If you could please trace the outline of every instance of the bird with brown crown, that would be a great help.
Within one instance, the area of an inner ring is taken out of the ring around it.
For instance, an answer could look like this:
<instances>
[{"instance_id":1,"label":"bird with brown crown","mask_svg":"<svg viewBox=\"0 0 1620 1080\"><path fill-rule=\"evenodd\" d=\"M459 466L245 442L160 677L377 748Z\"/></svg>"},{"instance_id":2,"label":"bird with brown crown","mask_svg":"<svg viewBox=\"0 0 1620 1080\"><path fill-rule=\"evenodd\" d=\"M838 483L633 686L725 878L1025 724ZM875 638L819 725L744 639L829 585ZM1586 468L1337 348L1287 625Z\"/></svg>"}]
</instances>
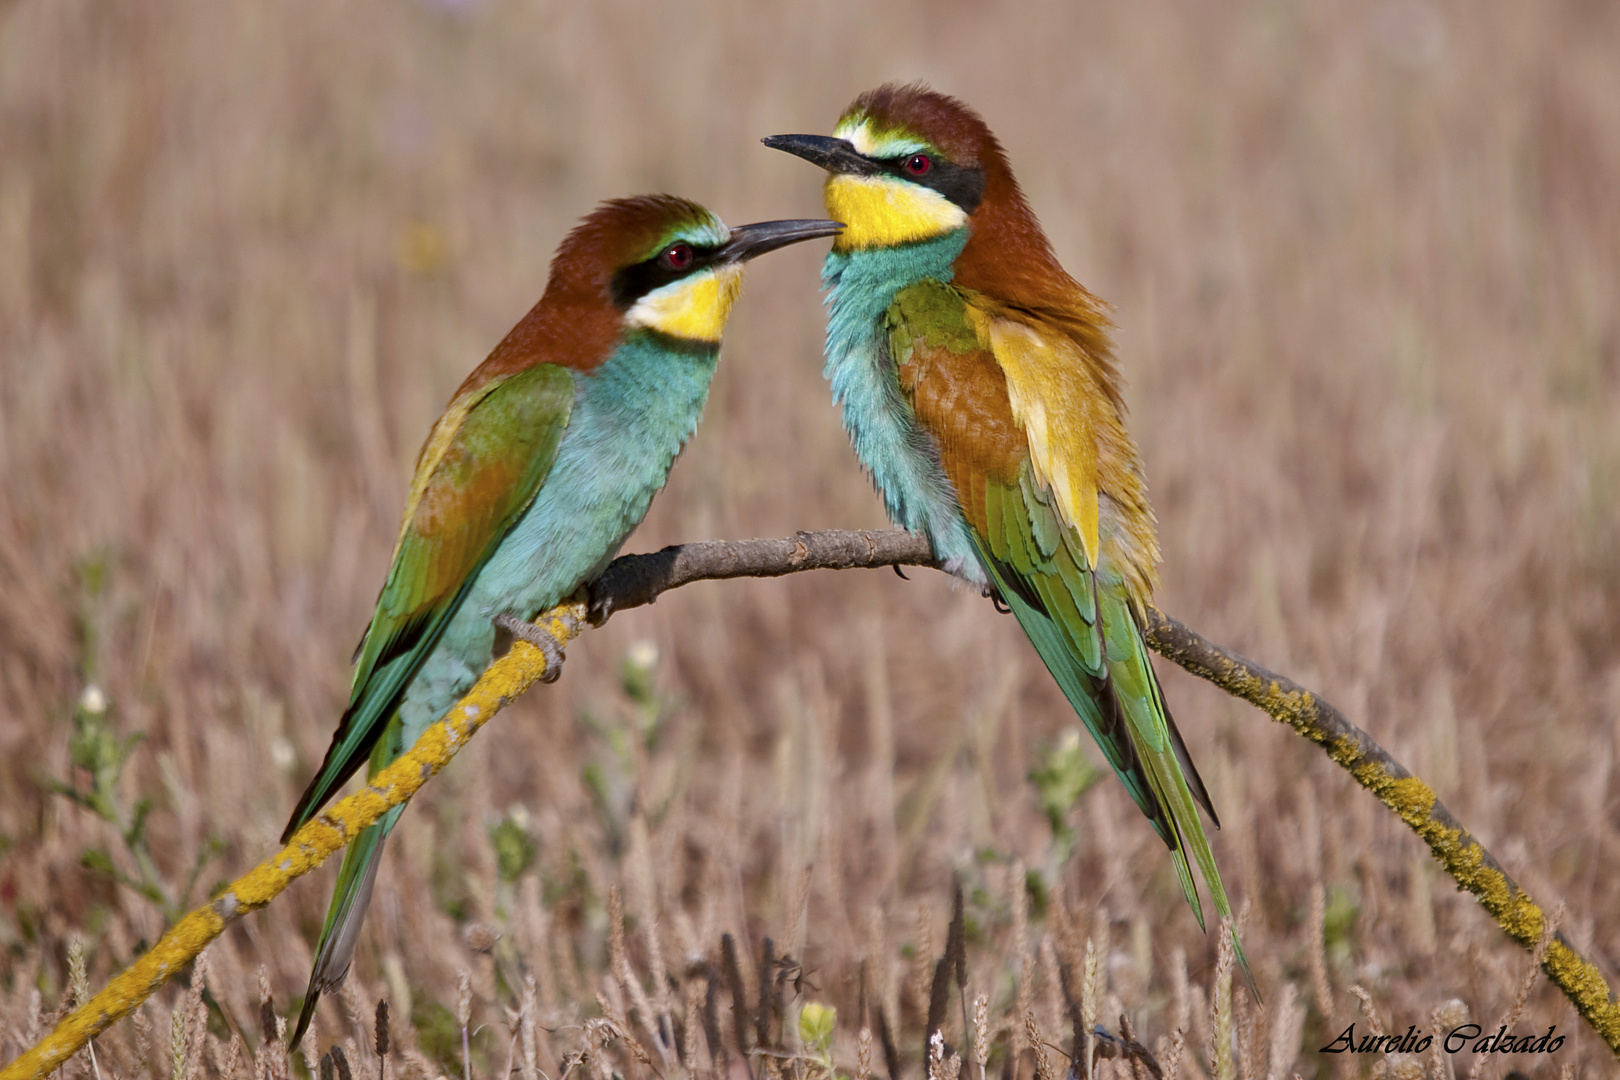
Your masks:
<instances>
[{"instance_id":1,"label":"bird with brown crown","mask_svg":"<svg viewBox=\"0 0 1620 1080\"><path fill-rule=\"evenodd\" d=\"M419 456L389 573L357 653L351 695L323 764L298 803L281 840L309 821L363 763L373 776L398 758L471 687L490 659L500 629L526 638L548 653L548 674L557 671L562 655L553 638L525 621L563 601L600 574L644 515L702 414L726 322L748 259L789 244L838 232L837 224L823 220L762 222L730 229L704 207L669 195L606 201L561 242L542 298L465 380L435 424ZM340 985L350 964L386 837L401 815L402 805L360 834L345 852L292 1046L301 1041L322 992Z\"/></svg>"},{"instance_id":2,"label":"bird with brown crown","mask_svg":"<svg viewBox=\"0 0 1620 1080\"><path fill-rule=\"evenodd\" d=\"M1142 636L1160 554L1141 464L1125 423L1125 409L1104 306L1064 270L1018 185L1001 144L980 117L962 102L922 86L889 84L861 95L843 114L833 136L777 135L763 141L827 170L824 194L829 216L844 224L822 271L829 305L825 371L851 441L898 526L926 536L944 568L1005 602L1134 800L1169 849L1181 889L1203 926L1203 909L1189 863L1196 863L1221 917L1230 916L1230 905L1198 813L1201 806L1219 827L1213 806L1164 700Z\"/></svg>"}]
</instances>

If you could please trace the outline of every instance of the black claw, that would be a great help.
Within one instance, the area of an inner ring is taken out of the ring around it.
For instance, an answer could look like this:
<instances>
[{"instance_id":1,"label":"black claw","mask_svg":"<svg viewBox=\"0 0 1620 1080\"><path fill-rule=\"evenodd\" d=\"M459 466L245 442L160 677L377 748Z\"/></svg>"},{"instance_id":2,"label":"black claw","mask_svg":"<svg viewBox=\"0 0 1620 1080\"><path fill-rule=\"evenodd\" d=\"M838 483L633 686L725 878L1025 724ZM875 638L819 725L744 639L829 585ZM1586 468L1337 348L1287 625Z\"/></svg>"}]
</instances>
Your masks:
<instances>
[{"instance_id":1,"label":"black claw","mask_svg":"<svg viewBox=\"0 0 1620 1080\"><path fill-rule=\"evenodd\" d=\"M992 603L994 610L999 614L1010 614L1012 610L1006 602L998 590L991 588L987 594Z\"/></svg>"},{"instance_id":2,"label":"black claw","mask_svg":"<svg viewBox=\"0 0 1620 1080\"><path fill-rule=\"evenodd\" d=\"M897 576L903 580L910 581L909 577L905 575L899 564L891 564L891 568Z\"/></svg>"}]
</instances>

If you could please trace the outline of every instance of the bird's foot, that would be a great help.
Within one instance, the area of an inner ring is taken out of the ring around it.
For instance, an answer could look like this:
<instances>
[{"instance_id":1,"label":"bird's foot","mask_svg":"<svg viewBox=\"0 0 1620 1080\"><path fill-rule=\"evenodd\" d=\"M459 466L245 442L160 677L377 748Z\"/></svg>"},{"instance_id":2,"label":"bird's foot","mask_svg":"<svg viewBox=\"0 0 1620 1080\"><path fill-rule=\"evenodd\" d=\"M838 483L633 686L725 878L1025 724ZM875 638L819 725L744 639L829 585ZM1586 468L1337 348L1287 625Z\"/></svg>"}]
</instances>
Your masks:
<instances>
[{"instance_id":1,"label":"bird's foot","mask_svg":"<svg viewBox=\"0 0 1620 1080\"><path fill-rule=\"evenodd\" d=\"M611 595L596 595L594 590L587 590L585 597L587 613L587 621L594 627L601 627L615 611Z\"/></svg>"},{"instance_id":2,"label":"bird's foot","mask_svg":"<svg viewBox=\"0 0 1620 1080\"><path fill-rule=\"evenodd\" d=\"M562 665L566 658L563 648L554 635L544 627L522 620L509 613L502 613L494 618L495 626L518 639L526 641L541 651L546 660L546 669L539 681L546 683L553 683L560 677ZM571 612L563 611L552 616L563 622L570 636L576 636L581 629L577 619Z\"/></svg>"}]
</instances>

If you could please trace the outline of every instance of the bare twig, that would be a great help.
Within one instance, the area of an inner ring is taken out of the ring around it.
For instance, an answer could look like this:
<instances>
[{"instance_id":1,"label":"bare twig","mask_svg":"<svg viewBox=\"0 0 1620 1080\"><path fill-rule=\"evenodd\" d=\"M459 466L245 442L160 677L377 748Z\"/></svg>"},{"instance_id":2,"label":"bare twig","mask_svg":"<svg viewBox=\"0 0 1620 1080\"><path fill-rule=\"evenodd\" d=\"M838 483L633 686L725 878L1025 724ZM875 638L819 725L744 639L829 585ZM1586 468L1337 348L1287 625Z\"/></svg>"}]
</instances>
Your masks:
<instances>
[{"instance_id":1,"label":"bare twig","mask_svg":"<svg viewBox=\"0 0 1620 1080\"><path fill-rule=\"evenodd\" d=\"M489 667L470 692L407 753L365 787L303 826L280 852L231 885L221 897L185 916L148 952L67 1017L48 1036L0 1072L0 1080L37 1080L53 1071L94 1036L131 1011L236 920L269 902L297 878L314 869L394 806L406 800L453 757L479 727L548 672L544 653L521 639ZM1439 802L1431 790L1331 706L1300 686L1208 641L1157 610L1149 611L1148 642L1168 659L1268 713L1318 744L1423 838L1450 875L1473 894L1511 938L1533 949L1543 934L1547 916ZM569 603L539 618L561 647L578 635L582 615L598 625L614 612L653 602L664 591L698 580L779 576L804 570L936 565L926 540L900 531L808 531L783 540L707 541L617 559L591 588L588 604ZM1554 935L1541 966L1616 1054L1620 1054L1620 1010L1602 974L1561 935Z\"/></svg>"},{"instance_id":2,"label":"bare twig","mask_svg":"<svg viewBox=\"0 0 1620 1080\"><path fill-rule=\"evenodd\" d=\"M935 566L935 561L926 539L901 531L827 530L799 533L790 538L773 540L705 541L667 547L655 553L625 556L616 559L590 588L590 610L593 623L598 625L613 613L654 602L661 593L695 581L755 577L776 577L811 569L851 569L896 566Z\"/></svg>"}]
</instances>

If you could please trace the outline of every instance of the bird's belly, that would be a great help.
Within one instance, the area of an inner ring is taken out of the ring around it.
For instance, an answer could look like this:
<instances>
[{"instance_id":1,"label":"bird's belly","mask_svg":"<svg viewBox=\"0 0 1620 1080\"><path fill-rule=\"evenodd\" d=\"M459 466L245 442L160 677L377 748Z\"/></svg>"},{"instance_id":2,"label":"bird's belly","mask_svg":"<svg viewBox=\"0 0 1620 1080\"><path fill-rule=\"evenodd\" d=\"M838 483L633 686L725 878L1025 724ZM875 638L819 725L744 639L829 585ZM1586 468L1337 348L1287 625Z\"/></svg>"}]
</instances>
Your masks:
<instances>
[{"instance_id":1,"label":"bird's belly","mask_svg":"<svg viewBox=\"0 0 1620 1080\"><path fill-rule=\"evenodd\" d=\"M707 378L682 380L678 375L671 379L653 407L631 410L606 394L581 393L552 469L532 504L486 563L436 646L409 685L401 705L405 745L410 745L470 688L488 663L495 640L494 616L509 612L526 619L561 602L602 572L646 513L653 497L663 486L676 456L694 429L707 391Z\"/></svg>"},{"instance_id":2,"label":"bird's belly","mask_svg":"<svg viewBox=\"0 0 1620 1080\"><path fill-rule=\"evenodd\" d=\"M883 318L896 290L871 288L861 278L872 276L859 255L845 258L839 273L828 276L833 284L829 305L826 372L854 450L883 498L891 520L900 527L929 537L937 557L948 571L980 587L987 583L954 489L941 466L933 437L919 425L913 410L898 383Z\"/></svg>"},{"instance_id":3,"label":"bird's belly","mask_svg":"<svg viewBox=\"0 0 1620 1080\"><path fill-rule=\"evenodd\" d=\"M567 472L562 453L545 488L480 572L478 578L406 691L401 707L405 746L441 716L472 686L490 659L495 642L494 617L506 611L527 618L559 604L600 573L633 530L662 481L598 491L594 499L579 491L561 493L558 472Z\"/></svg>"}]
</instances>

